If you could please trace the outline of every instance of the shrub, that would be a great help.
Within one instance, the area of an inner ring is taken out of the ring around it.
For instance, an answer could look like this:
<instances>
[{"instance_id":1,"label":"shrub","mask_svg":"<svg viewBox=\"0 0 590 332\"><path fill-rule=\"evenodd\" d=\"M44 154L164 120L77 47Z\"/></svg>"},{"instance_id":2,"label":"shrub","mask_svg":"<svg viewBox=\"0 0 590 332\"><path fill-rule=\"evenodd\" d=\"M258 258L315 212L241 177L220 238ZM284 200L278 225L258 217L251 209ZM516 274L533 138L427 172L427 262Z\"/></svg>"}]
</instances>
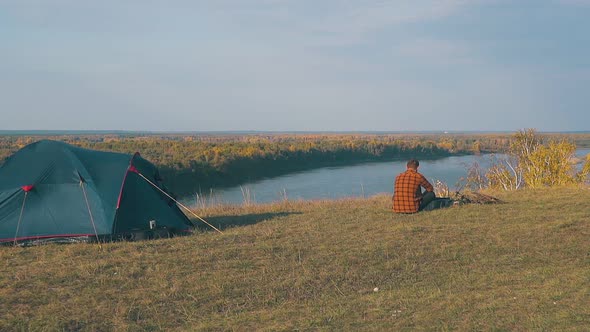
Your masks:
<instances>
[{"instance_id":1,"label":"shrub","mask_svg":"<svg viewBox=\"0 0 590 332\"><path fill-rule=\"evenodd\" d=\"M520 130L514 135L510 143L510 147L505 157L499 159L493 162L486 174L488 187L497 189L510 190L516 190L525 186L533 188L552 186L558 186L585 182L590 170L590 161L588 157L581 171L576 172L574 163L576 147L574 143L562 138L558 140L552 139L545 143L542 137L533 129Z\"/></svg>"}]
</instances>

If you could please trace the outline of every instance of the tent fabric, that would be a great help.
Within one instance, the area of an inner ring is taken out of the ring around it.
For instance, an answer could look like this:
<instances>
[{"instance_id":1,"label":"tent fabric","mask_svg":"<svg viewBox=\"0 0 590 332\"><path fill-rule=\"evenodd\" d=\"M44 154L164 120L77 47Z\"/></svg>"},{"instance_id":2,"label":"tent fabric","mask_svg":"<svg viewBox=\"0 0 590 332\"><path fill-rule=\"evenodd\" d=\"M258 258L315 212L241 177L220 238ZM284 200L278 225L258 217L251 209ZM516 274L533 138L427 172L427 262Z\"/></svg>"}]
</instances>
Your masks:
<instances>
[{"instance_id":1,"label":"tent fabric","mask_svg":"<svg viewBox=\"0 0 590 332\"><path fill-rule=\"evenodd\" d=\"M165 191L156 167L137 153L133 156L119 153L97 151L76 147L62 142L43 140L24 147L6 160L0 168L0 242L80 236L102 237L150 230L150 222L158 227L168 229L172 234L190 230L191 223L174 202L139 176L138 172Z\"/></svg>"}]
</instances>

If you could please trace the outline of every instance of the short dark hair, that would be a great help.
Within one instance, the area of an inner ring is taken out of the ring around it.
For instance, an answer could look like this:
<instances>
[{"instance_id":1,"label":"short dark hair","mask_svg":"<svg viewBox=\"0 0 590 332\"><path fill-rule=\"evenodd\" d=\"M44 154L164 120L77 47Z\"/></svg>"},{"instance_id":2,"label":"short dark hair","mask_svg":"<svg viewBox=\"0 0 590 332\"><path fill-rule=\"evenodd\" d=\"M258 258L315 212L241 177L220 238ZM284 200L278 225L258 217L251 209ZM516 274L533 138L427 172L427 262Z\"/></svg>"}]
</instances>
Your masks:
<instances>
[{"instance_id":1,"label":"short dark hair","mask_svg":"<svg viewBox=\"0 0 590 332\"><path fill-rule=\"evenodd\" d=\"M419 161L415 159L411 159L407 162L407 166L408 168L417 169L419 165Z\"/></svg>"}]
</instances>

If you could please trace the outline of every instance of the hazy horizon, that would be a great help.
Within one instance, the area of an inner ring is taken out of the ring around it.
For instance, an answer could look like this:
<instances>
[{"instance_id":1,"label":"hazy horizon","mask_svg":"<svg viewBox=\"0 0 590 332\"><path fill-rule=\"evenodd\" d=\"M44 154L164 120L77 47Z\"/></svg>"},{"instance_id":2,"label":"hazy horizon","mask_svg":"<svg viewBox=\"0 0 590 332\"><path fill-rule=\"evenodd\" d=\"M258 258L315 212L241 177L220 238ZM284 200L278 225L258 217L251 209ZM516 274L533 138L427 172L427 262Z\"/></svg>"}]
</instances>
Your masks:
<instances>
[{"instance_id":1,"label":"hazy horizon","mask_svg":"<svg viewBox=\"0 0 590 332\"><path fill-rule=\"evenodd\" d=\"M0 129L0 135L15 136L24 136L28 135L35 136L85 135L91 135L95 134L100 135L199 135L258 135L262 134L266 135L301 134L344 134L390 135L401 134L414 134L418 135L423 134L449 135L458 134L512 134L517 131L507 131L503 130L493 131L469 131L463 130L445 131L435 130L413 131L297 131L299 130L287 131L257 130L228 130L206 131L170 131L148 130L61 130L38 130L34 129L28 130L8 130ZM564 134L583 134L590 133L590 129L586 131L583 130L579 131L536 131L541 134L549 134L553 133Z\"/></svg>"},{"instance_id":2,"label":"hazy horizon","mask_svg":"<svg viewBox=\"0 0 590 332\"><path fill-rule=\"evenodd\" d=\"M552 0L530 1L480 0L368 1L360 2L329 0L320 2L305 0L136 1L8 0L0 2L0 113L0 130L31 131L224 132L509 132L532 127L544 132L583 132L589 129L590 37L590 0Z\"/></svg>"}]
</instances>

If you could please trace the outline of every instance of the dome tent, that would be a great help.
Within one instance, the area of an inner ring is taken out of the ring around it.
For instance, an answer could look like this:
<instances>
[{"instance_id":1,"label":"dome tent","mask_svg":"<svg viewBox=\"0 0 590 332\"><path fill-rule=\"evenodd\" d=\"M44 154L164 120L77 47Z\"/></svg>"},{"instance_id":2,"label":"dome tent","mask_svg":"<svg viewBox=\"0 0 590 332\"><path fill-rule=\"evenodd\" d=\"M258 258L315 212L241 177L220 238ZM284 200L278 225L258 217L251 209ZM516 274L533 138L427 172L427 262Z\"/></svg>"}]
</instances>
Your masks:
<instances>
[{"instance_id":1,"label":"dome tent","mask_svg":"<svg viewBox=\"0 0 590 332\"><path fill-rule=\"evenodd\" d=\"M0 242L10 242L67 239L94 239L137 238L152 234L175 234L190 231L191 222L166 194L156 167L137 153L132 155L83 149L61 142L42 140L24 147L6 160L0 168Z\"/></svg>"}]
</instances>

